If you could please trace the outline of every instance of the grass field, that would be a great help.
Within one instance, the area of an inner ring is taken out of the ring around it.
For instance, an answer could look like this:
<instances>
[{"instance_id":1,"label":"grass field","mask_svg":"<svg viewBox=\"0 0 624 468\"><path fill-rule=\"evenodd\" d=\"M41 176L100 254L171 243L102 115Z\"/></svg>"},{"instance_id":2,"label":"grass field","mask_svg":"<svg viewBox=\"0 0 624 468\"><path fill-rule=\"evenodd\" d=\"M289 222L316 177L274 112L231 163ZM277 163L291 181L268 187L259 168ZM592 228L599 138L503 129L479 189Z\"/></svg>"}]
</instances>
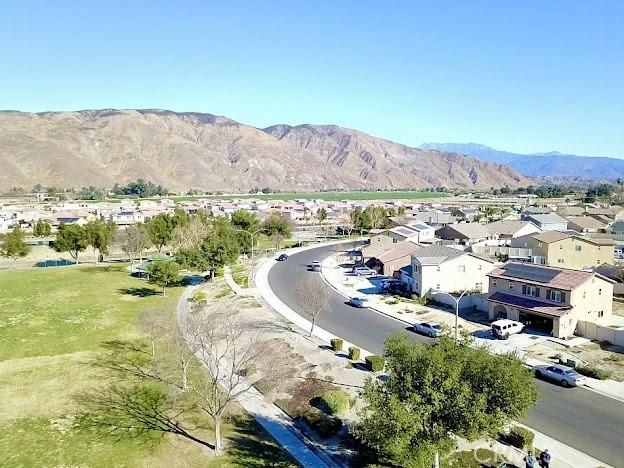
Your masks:
<instances>
[{"instance_id":1,"label":"grass field","mask_svg":"<svg viewBox=\"0 0 624 468\"><path fill-rule=\"evenodd\" d=\"M41 466L72 466L89 467L294 466L253 421L243 414L224 429L230 444L228 454L217 459L198 445L173 435L159 436L148 434L134 438L96 437L74 426L74 419L80 408L74 397L87 389L99 388L105 385L99 370L88 364L104 341L135 339L142 335L136 323L146 309L156 309L172 318L180 289L170 287L165 298L144 282L128 276L125 266L85 266L0 272L0 400L0 466L22 467ZM204 428L203 436L212 439L209 421L201 421Z\"/></svg>"}]
</instances>

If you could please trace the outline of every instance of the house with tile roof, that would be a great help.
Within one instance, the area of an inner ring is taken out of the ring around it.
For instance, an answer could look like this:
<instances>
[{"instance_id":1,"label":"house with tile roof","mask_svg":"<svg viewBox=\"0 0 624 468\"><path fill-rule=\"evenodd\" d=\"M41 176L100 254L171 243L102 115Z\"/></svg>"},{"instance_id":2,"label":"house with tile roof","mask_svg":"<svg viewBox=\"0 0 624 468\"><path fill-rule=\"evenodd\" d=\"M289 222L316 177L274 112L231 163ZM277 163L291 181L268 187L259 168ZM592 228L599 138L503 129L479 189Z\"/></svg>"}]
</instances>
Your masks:
<instances>
[{"instance_id":1,"label":"house with tile roof","mask_svg":"<svg viewBox=\"0 0 624 468\"><path fill-rule=\"evenodd\" d=\"M531 222L530 221L510 220L503 220L489 223L484 226L489 232L492 238L497 238L503 240L516 238L535 233L541 232L541 229Z\"/></svg>"},{"instance_id":2,"label":"house with tile roof","mask_svg":"<svg viewBox=\"0 0 624 468\"><path fill-rule=\"evenodd\" d=\"M523 214L522 220L533 222L536 225L543 231L564 231L568 229L568 223L566 219L559 215L555 213L550 213L546 214Z\"/></svg>"},{"instance_id":3,"label":"house with tile roof","mask_svg":"<svg viewBox=\"0 0 624 468\"><path fill-rule=\"evenodd\" d=\"M486 275L495 267L494 262L471 253L455 248L438 245L432 245L416 249L411 255L412 276L413 280L412 284L413 292L422 297L434 291L440 291L451 292L469 290L476 290L487 293L488 284Z\"/></svg>"},{"instance_id":4,"label":"house with tile roof","mask_svg":"<svg viewBox=\"0 0 624 468\"><path fill-rule=\"evenodd\" d=\"M574 270L538 265L510 262L493 270L487 275L489 280L488 310L490 319L506 318L524 323L526 327L549 333L558 338L567 338L586 328L586 322L598 325L609 325L612 313L613 281L594 272Z\"/></svg>"},{"instance_id":5,"label":"house with tile roof","mask_svg":"<svg viewBox=\"0 0 624 468\"><path fill-rule=\"evenodd\" d=\"M554 266L563 268L580 269L589 269L607 263L611 265L614 261L614 243L612 239L595 238L571 232L547 231L546 232L531 234L510 240L511 247L531 249L531 263Z\"/></svg>"},{"instance_id":6,"label":"house with tile roof","mask_svg":"<svg viewBox=\"0 0 624 468\"><path fill-rule=\"evenodd\" d=\"M367 265L375 269L380 273L387 276L394 276L402 268L411 264L411 254L422 247L411 238L397 243L393 248L384 252L377 257L370 259L367 263Z\"/></svg>"},{"instance_id":7,"label":"house with tile roof","mask_svg":"<svg viewBox=\"0 0 624 468\"><path fill-rule=\"evenodd\" d=\"M607 227L607 223L603 222L599 218L591 216L567 216L566 218L568 222L568 229L583 233L592 233L605 232Z\"/></svg>"},{"instance_id":8,"label":"house with tile roof","mask_svg":"<svg viewBox=\"0 0 624 468\"><path fill-rule=\"evenodd\" d=\"M462 245L470 245L474 243L484 241L492 238L492 236L486 227L478 223L458 223L442 227L436 230L436 237Z\"/></svg>"}]
</instances>

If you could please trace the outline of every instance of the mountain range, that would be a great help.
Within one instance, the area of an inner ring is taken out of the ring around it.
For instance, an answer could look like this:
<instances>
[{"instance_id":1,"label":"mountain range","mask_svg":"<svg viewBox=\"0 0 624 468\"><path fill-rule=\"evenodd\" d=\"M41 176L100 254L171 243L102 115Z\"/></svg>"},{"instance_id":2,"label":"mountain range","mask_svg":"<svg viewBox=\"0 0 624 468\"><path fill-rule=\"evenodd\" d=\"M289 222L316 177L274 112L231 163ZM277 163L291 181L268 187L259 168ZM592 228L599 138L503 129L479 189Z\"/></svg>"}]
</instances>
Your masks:
<instances>
[{"instance_id":1,"label":"mountain range","mask_svg":"<svg viewBox=\"0 0 624 468\"><path fill-rule=\"evenodd\" d=\"M439 186L468 189L526 185L531 182L506 165L487 162L452 151L414 148L371 136L362 132L332 125L277 125L262 129L240 123L225 117L193 112L181 113L164 110L125 110L106 109L69 112L30 113L0 110L0 189L21 186L29 188L36 184L77 188L91 185L103 188L141 178L147 179L175 190L198 189L213 191L242 192L265 187L283 190L374 189L419 189Z\"/></svg>"},{"instance_id":2,"label":"mountain range","mask_svg":"<svg viewBox=\"0 0 624 468\"><path fill-rule=\"evenodd\" d=\"M463 144L445 143L427 143L420 146L421 149L434 149L444 152L456 152L475 157L482 160L509 165L523 175L527 177L538 177L561 178L584 180L592 179L599 180L614 180L618 178L624 178L624 159L608 157L579 156L555 152L526 154L522 154L500 151L484 145L472 143Z\"/></svg>"}]
</instances>

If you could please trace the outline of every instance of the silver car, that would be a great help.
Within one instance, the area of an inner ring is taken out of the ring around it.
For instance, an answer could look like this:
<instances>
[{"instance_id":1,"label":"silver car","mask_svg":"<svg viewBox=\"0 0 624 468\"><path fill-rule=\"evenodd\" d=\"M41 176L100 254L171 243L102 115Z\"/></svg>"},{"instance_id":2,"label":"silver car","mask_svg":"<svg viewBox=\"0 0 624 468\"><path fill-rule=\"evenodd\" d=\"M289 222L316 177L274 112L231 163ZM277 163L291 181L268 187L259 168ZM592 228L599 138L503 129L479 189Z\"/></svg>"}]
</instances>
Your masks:
<instances>
[{"instance_id":1,"label":"silver car","mask_svg":"<svg viewBox=\"0 0 624 468\"><path fill-rule=\"evenodd\" d=\"M417 323L412 326L415 332L423 334L433 338L435 337L439 337L442 332L442 328L438 323L430 322L420 322L422 323Z\"/></svg>"},{"instance_id":2,"label":"silver car","mask_svg":"<svg viewBox=\"0 0 624 468\"><path fill-rule=\"evenodd\" d=\"M550 380L558 383L564 387L580 386L586 384L586 377L582 375L572 368L560 365L545 365L535 366L534 370L536 377Z\"/></svg>"},{"instance_id":3,"label":"silver car","mask_svg":"<svg viewBox=\"0 0 624 468\"><path fill-rule=\"evenodd\" d=\"M349 303L353 306L359 308L364 308L368 306L368 299L363 297L354 297L350 299Z\"/></svg>"},{"instance_id":4,"label":"silver car","mask_svg":"<svg viewBox=\"0 0 624 468\"><path fill-rule=\"evenodd\" d=\"M321 270L321 265L320 261L313 261L309 266L310 270L320 272Z\"/></svg>"},{"instance_id":5,"label":"silver car","mask_svg":"<svg viewBox=\"0 0 624 468\"><path fill-rule=\"evenodd\" d=\"M359 266L354 266L352 269L352 273L356 276L376 276L377 274L378 273L374 270L364 265L357 265Z\"/></svg>"}]
</instances>

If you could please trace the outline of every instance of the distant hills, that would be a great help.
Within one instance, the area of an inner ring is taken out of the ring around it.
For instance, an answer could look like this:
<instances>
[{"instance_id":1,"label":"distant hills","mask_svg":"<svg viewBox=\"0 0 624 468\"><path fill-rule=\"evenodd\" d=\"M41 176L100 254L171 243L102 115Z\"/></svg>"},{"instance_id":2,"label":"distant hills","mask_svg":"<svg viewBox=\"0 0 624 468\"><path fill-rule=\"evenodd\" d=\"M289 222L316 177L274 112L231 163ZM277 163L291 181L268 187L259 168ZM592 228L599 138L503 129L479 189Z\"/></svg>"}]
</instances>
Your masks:
<instances>
[{"instance_id":1,"label":"distant hills","mask_svg":"<svg viewBox=\"0 0 624 468\"><path fill-rule=\"evenodd\" d=\"M509 165L523 175L527 177L543 177L577 179L613 180L619 178L624 178L624 159L605 157L593 157L564 154L557 152L526 154L522 154L500 151L484 145L472 143L465 144L443 143L426 143L419 147L423 149L434 149L444 152L455 152L465 154L486 161Z\"/></svg>"},{"instance_id":2,"label":"distant hills","mask_svg":"<svg viewBox=\"0 0 624 468\"><path fill-rule=\"evenodd\" d=\"M198 189L211 191L242 192L264 187L293 191L341 189L416 189L439 187L474 189L495 187L527 185L531 182L504 164L486 162L451 151L440 151L410 147L371 136L361 132L332 125L275 125L262 130L224 117L193 112L181 113L164 110L125 110L106 109L71 112L28 113L0 110L0 189L20 186L29 188L38 183L49 186L78 188L91 185L104 188L142 178L175 190Z\"/></svg>"}]
</instances>

